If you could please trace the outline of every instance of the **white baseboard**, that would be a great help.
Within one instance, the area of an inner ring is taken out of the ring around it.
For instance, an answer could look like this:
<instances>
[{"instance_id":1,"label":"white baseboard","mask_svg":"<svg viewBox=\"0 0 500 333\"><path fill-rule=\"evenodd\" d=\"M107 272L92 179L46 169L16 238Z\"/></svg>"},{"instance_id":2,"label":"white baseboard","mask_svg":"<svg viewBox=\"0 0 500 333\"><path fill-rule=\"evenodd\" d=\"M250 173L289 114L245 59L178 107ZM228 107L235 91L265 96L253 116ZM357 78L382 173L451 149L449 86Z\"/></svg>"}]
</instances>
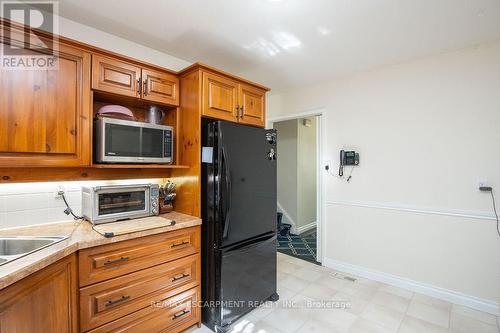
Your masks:
<instances>
[{"instance_id":1,"label":"white baseboard","mask_svg":"<svg viewBox=\"0 0 500 333\"><path fill-rule=\"evenodd\" d=\"M289 224L293 227L291 227L292 232L296 228L296 224L295 222L283 207L278 201L277 204L277 208L279 212L283 213L283 221L281 222Z\"/></svg>"},{"instance_id":2,"label":"white baseboard","mask_svg":"<svg viewBox=\"0 0 500 333\"><path fill-rule=\"evenodd\" d=\"M295 232L296 230L296 234L300 234L307 231L312 229L316 227L317 222L315 221L312 222L302 226L296 227Z\"/></svg>"},{"instance_id":3,"label":"white baseboard","mask_svg":"<svg viewBox=\"0 0 500 333\"><path fill-rule=\"evenodd\" d=\"M453 303L465 306L498 316L500 315L500 306L496 302L479 298L477 297L446 289L390 274L374 270L329 258L324 258L322 264L329 268L359 276L409 290L447 301Z\"/></svg>"}]
</instances>

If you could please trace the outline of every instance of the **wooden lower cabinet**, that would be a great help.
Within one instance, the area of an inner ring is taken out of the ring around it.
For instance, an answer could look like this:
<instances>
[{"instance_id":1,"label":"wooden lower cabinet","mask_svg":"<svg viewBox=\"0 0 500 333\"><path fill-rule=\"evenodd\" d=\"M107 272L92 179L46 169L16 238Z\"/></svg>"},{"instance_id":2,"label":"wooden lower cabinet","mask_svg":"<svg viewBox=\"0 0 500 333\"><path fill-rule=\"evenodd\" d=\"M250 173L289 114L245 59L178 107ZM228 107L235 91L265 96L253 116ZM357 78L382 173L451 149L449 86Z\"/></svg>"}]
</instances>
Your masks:
<instances>
[{"instance_id":1,"label":"wooden lower cabinet","mask_svg":"<svg viewBox=\"0 0 500 333\"><path fill-rule=\"evenodd\" d=\"M200 293L200 286L189 290L170 298L164 300L105 325L89 332L92 333L110 333L114 332L143 333L145 332L152 333L160 332L165 333L175 333L180 332L198 323L201 317L201 309L198 305Z\"/></svg>"},{"instance_id":2,"label":"wooden lower cabinet","mask_svg":"<svg viewBox=\"0 0 500 333\"><path fill-rule=\"evenodd\" d=\"M78 333L77 270L76 254L73 254L22 280L0 291L0 332L11 333L56 332L60 333L69 332Z\"/></svg>"},{"instance_id":3,"label":"wooden lower cabinet","mask_svg":"<svg viewBox=\"0 0 500 333\"><path fill-rule=\"evenodd\" d=\"M82 331L86 331L122 317L132 312L148 307L153 303L166 299L182 291L190 289L199 285L200 274L198 269L200 262L198 255L193 255L173 262L156 266L86 287L80 290L80 309L81 317L80 326Z\"/></svg>"},{"instance_id":4,"label":"wooden lower cabinet","mask_svg":"<svg viewBox=\"0 0 500 333\"><path fill-rule=\"evenodd\" d=\"M199 227L192 227L136 239L81 250L79 254L79 263L80 279L79 283L81 287L133 272L194 254L200 252L200 232Z\"/></svg>"},{"instance_id":5,"label":"wooden lower cabinet","mask_svg":"<svg viewBox=\"0 0 500 333\"><path fill-rule=\"evenodd\" d=\"M200 225L174 231L100 246L79 251L80 305L80 332L179 332L195 324L200 323L200 310L197 303L200 298L201 266L200 244Z\"/></svg>"}]
</instances>

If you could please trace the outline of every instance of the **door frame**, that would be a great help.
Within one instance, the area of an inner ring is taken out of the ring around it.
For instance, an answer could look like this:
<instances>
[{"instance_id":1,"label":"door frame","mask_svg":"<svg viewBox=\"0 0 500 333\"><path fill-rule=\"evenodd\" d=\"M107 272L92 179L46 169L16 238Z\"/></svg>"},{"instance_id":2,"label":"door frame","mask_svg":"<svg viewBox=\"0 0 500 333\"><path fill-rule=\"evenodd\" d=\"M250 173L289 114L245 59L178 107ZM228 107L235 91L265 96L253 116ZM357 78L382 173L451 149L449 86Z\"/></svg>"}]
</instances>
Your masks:
<instances>
[{"instance_id":1,"label":"door frame","mask_svg":"<svg viewBox=\"0 0 500 333\"><path fill-rule=\"evenodd\" d=\"M317 124L316 139L317 145L316 149L317 157L317 164L316 187L317 195L316 210L317 222L316 220L317 228L317 261L323 265L323 261L325 252L325 233L324 216L325 199L323 183L324 172L322 167L323 163L323 159L324 131L324 117L325 111L324 107L319 109L315 109L299 113L268 118L266 121L266 128L269 129L273 128L273 123L289 120L311 117L317 117ZM278 153L278 159L279 157L279 151Z\"/></svg>"}]
</instances>

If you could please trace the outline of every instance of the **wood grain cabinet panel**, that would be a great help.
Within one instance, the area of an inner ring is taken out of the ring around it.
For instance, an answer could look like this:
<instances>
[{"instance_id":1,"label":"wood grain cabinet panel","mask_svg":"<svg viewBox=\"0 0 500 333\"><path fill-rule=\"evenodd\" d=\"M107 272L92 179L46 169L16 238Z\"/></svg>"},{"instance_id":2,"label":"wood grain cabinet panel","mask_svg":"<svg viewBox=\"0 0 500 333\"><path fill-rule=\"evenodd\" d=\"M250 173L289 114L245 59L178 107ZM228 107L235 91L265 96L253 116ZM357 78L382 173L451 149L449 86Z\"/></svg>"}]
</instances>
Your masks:
<instances>
[{"instance_id":1,"label":"wood grain cabinet panel","mask_svg":"<svg viewBox=\"0 0 500 333\"><path fill-rule=\"evenodd\" d=\"M93 54L92 59L92 88L98 90L111 93L134 97L140 97L141 72L141 68L125 62L96 54Z\"/></svg>"},{"instance_id":2,"label":"wood grain cabinet panel","mask_svg":"<svg viewBox=\"0 0 500 333\"><path fill-rule=\"evenodd\" d=\"M238 88L238 83L230 79L211 73L203 72L203 92L202 94L203 98L202 115L208 117L237 122Z\"/></svg>"},{"instance_id":3,"label":"wood grain cabinet panel","mask_svg":"<svg viewBox=\"0 0 500 333\"><path fill-rule=\"evenodd\" d=\"M154 302L163 300L174 295L197 286L200 279L200 265L199 254L187 257L119 277L82 288L80 292L81 330L86 331L117 319L133 312L149 306Z\"/></svg>"},{"instance_id":4,"label":"wood grain cabinet panel","mask_svg":"<svg viewBox=\"0 0 500 333\"><path fill-rule=\"evenodd\" d=\"M0 332L11 333L24 333L43 332L74 333L78 332L77 285L76 255L73 254L30 276L0 291Z\"/></svg>"},{"instance_id":5,"label":"wood grain cabinet panel","mask_svg":"<svg viewBox=\"0 0 500 333\"><path fill-rule=\"evenodd\" d=\"M179 104L179 79L175 75L163 72L155 71L146 69L142 69L142 78L143 82L142 97L145 100L178 106Z\"/></svg>"},{"instance_id":6,"label":"wood grain cabinet panel","mask_svg":"<svg viewBox=\"0 0 500 333\"><path fill-rule=\"evenodd\" d=\"M197 226L156 235L85 249L80 251L79 256L80 286L84 286L133 272L156 265L194 254L199 252L200 248L200 230Z\"/></svg>"},{"instance_id":7,"label":"wood grain cabinet panel","mask_svg":"<svg viewBox=\"0 0 500 333\"><path fill-rule=\"evenodd\" d=\"M0 166L4 167L37 166L85 166L90 164L90 128L91 114L89 82L90 78L90 54L74 47L60 44L58 53L57 70L12 70L0 69Z\"/></svg>"},{"instance_id":8,"label":"wood grain cabinet panel","mask_svg":"<svg viewBox=\"0 0 500 333\"><path fill-rule=\"evenodd\" d=\"M200 292L199 287L189 290L170 298L165 299L121 318L90 331L92 333L112 333L117 332L138 333L142 333L146 332L151 333L178 333L192 326L200 321L201 313L200 308L198 304Z\"/></svg>"},{"instance_id":9,"label":"wood grain cabinet panel","mask_svg":"<svg viewBox=\"0 0 500 333\"><path fill-rule=\"evenodd\" d=\"M240 84L239 95L240 114L239 121L240 123L259 126L265 126L265 95L266 91L246 84Z\"/></svg>"}]
</instances>

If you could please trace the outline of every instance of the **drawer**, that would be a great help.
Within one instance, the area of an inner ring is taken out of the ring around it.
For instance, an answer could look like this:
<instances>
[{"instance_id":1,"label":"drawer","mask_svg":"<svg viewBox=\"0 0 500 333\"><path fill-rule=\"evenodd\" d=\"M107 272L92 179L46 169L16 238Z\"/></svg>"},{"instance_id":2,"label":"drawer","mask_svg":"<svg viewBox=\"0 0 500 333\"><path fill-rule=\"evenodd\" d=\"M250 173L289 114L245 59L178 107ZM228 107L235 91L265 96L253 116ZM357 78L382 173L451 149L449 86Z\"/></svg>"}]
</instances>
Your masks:
<instances>
[{"instance_id":1,"label":"drawer","mask_svg":"<svg viewBox=\"0 0 500 333\"><path fill-rule=\"evenodd\" d=\"M174 295L197 286L200 280L200 255L196 254L191 256L180 259L102 282L89 286L80 289L80 326L82 331L86 331L146 307L157 301L163 300Z\"/></svg>"},{"instance_id":2,"label":"drawer","mask_svg":"<svg viewBox=\"0 0 500 333\"><path fill-rule=\"evenodd\" d=\"M162 332L175 333L180 332L196 324L200 321L200 307L198 306L200 291L200 287L197 287L167 299L162 302L147 307L90 331L92 333L109 333L113 332L142 333L146 332L151 333Z\"/></svg>"},{"instance_id":3,"label":"drawer","mask_svg":"<svg viewBox=\"0 0 500 333\"><path fill-rule=\"evenodd\" d=\"M194 254L199 252L200 248L200 226L188 228L164 233L115 243L82 250L79 253L79 282L81 287L84 286L116 277Z\"/></svg>"}]
</instances>

